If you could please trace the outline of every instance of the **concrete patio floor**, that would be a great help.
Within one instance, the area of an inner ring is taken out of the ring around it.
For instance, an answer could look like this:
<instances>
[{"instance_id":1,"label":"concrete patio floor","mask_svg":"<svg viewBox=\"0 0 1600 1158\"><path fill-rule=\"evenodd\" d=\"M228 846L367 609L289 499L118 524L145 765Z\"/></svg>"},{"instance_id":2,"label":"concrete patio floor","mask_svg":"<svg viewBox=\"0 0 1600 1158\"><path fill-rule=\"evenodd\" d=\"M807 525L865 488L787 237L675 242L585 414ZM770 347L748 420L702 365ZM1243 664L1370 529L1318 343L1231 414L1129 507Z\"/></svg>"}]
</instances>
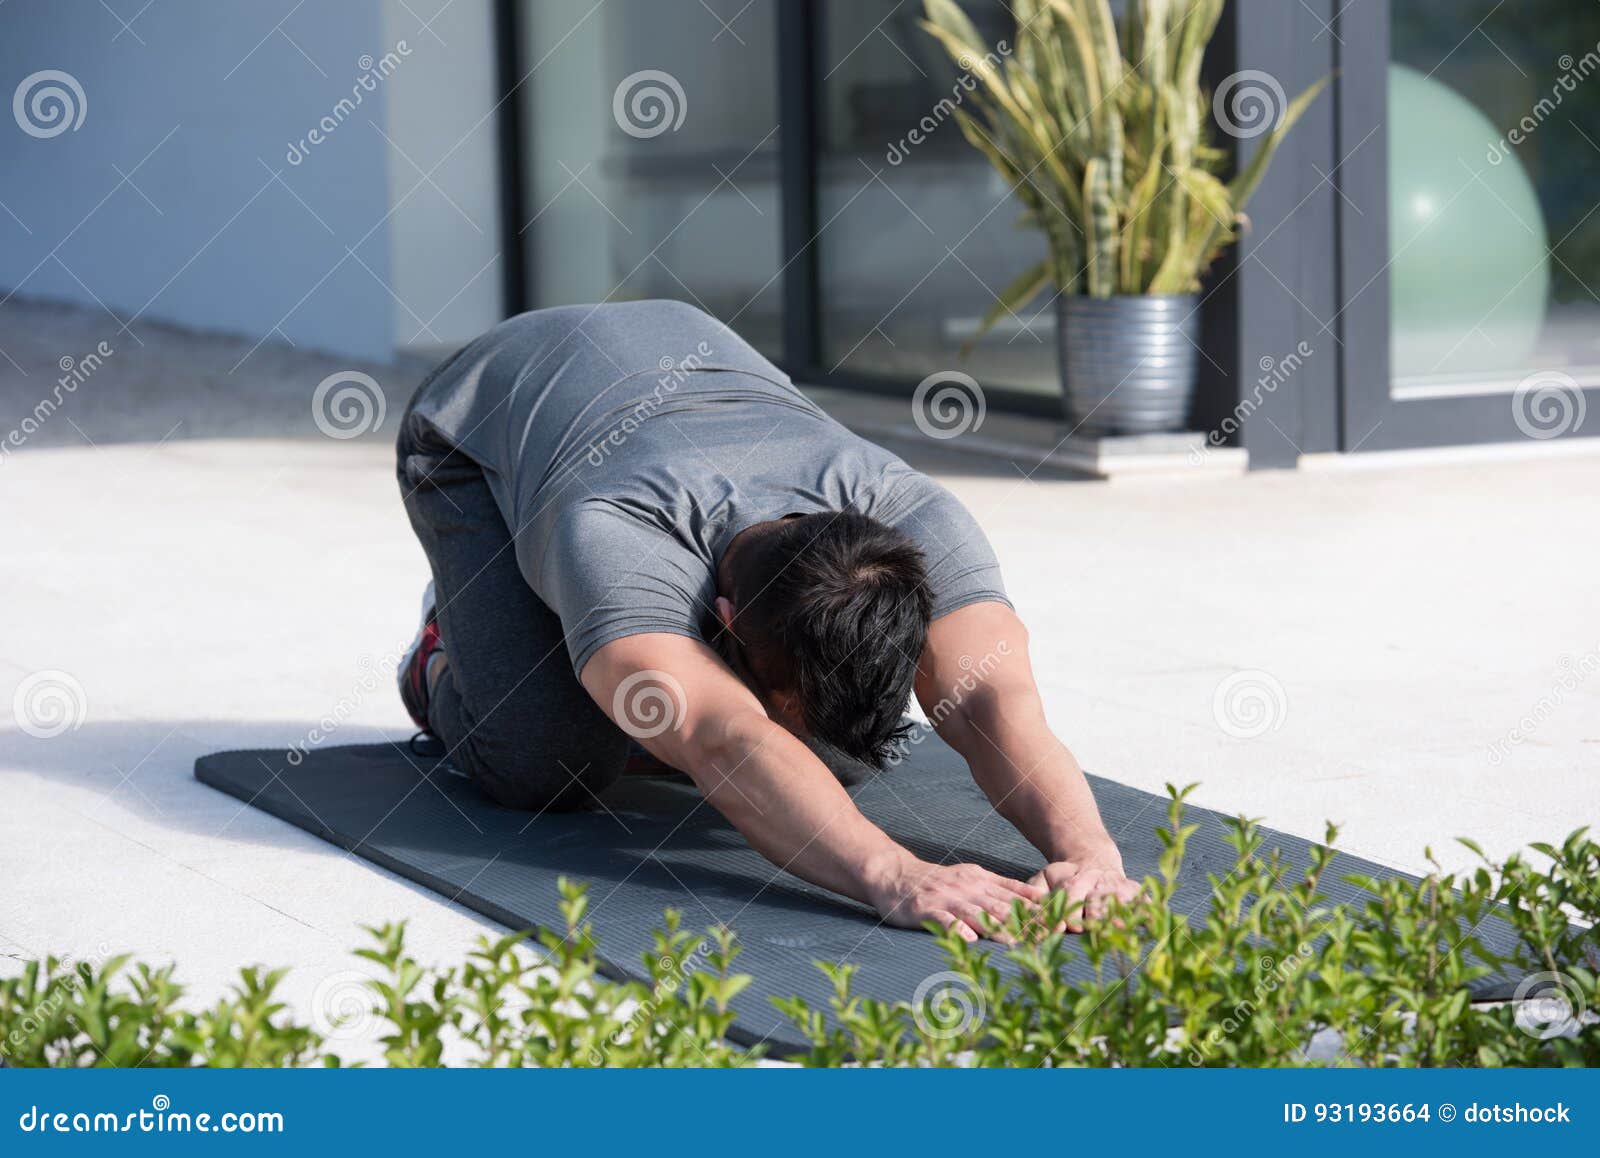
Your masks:
<instances>
[{"instance_id":1,"label":"concrete patio floor","mask_svg":"<svg viewBox=\"0 0 1600 1158\"><path fill-rule=\"evenodd\" d=\"M360 925L405 917L423 960L454 960L490 923L191 780L194 757L213 749L300 743L319 717L347 715L332 743L408 734L409 724L380 665L408 638L426 568L398 503L387 440L413 377L380 366L390 418L376 435L346 441L322 437L308 420L311 390L341 363L140 325L140 347L124 335L117 356L0 466L6 628L0 652L0 970L45 953L174 959L198 1000L213 998L243 962L294 966L285 993L299 1009L351 971ZM1242 478L1105 484L1033 477L937 448L925 460L987 526L1034 642L1034 660L1056 727L1090 770L1148 789L1199 780L1196 801L1314 838L1334 818L1346 849L1399 867L1422 868L1427 845L1449 866L1472 860L1451 838L1470 834L1495 855L1600 820L1599 457L1580 455L1474 465L1253 474ZM107 321L12 304L0 322L0 426L10 430L54 381L59 357L89 349ZM82 688L87 709L77 727L47 739L24 734L11 713L15 691L37 671L65 671ZM1266 730L1237 705L1265 688Z\"/></svg>"}]
</instances>

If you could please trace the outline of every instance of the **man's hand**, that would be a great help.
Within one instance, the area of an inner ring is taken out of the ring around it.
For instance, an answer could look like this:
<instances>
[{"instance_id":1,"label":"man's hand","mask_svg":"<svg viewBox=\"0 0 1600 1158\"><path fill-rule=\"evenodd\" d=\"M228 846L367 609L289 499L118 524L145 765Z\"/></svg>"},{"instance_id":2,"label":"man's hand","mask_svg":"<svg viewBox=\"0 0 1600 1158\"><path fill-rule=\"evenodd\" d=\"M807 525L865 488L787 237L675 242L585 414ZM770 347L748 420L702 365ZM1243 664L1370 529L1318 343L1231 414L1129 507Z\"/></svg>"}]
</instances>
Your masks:
<instances>
[{"instance_id":1,"label":"man's hand","mask_svg":"<svg viewBox=\"0 0 1600 1158\"><path fill-rule=\"evenodd\" d=\"M1123 877L1120 854L1102 822L1088 783L1072 754L1051 731L1031 668L1026 629L1011 609L998 602L978 602L957 610L933 622L919 666L916 691L920 702L941 736L966 759L975 780L999 812L1042 853L1048 865L1030 883L1066 893L1072 903L1087 902L1066 926L1081 932L1084 922L1103 916L1110 898L1134 899L1139 887Z\"/></svg>"},{"instance_id":2,"label":"man's hand","mask_svg":"<svg viewBox=\"0 0 1600 1158\"><path fill-rule=\"evenodd\" d=\"M1065 892L1068 902L1068 915L1065 925L1067 932L1082 933L1088 922L1103 919L1113 898L1130 903L1140 894L1140 886L1124 876L1120 865L1090 862L1057 861L1049 864L1031 879L1030 884L1055 892Z\"/></svg>"},{"instance_id":3,"label":"man's hand","mask_svg":"<svg viewBox=\"0 0 1600 1158\"><path fill-rule=\"evenodd\" d=\"M1046 895L1047 889L1039 882L1025 884L991 872L975 864L940 865L912 859L873 884L868 900L888 924L917 929L930 920L953 930L969 943L989 934L984 917L988 916L1003 925L1018 898L1031 906ZM1001 929L991 934L1004 944L1014 940Z\"/></svg>"}]
</instances>

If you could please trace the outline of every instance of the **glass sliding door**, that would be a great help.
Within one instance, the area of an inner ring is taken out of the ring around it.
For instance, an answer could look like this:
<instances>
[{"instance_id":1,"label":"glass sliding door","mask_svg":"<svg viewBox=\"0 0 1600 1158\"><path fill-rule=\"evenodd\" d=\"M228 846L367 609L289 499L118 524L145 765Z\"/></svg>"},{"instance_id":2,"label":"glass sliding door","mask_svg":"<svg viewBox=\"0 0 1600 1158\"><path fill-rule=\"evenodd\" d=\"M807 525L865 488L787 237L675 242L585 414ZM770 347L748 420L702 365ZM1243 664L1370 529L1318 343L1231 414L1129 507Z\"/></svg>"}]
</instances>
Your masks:
<instances>
[{"instance_id":1,"label":"glass sliding door","mask_svg":"<svg viewBox=\"0 0 1600 1158\"><path fill-rule=\"evenodd\" d=\"M1366 450L1581 437L1600 433L1600 5L1551 0L1349 0L1337 12L1337 158L1342 448Z\"/></svg>"},{"instance_id":2,"label":"glass sliding door","mask_svg":"<svg viewBox=\"0 0 1600 1158\"><path fill-rule=\"evenodd\" d=\"M1558 0L1521 0L1504 6L1491 0L1392 0L1390 17L1389 116L1392 392L1401 399L1504 390L1536 370L1600 385L1600 75L1600 5Z\"/></svg>"},{"instance_id":3,"label":"glass sliding door","mask_svg":"<svg viewBox=\"0 0 1600 1158\"><path fill-rule=\"evenodd\" d=\"M915 381L936 370L960 368L989 386L1029 392L1042 398L1059 394L1053 307L1047 293L977 341L970 359L960 360L961 347L975 338L979 321L1013 277L1044 255L1042 238L1015 226L1021 208L1004 183L963 138L949 111L967 98L960 73L937 43L920 28L922 4L900 0L826 0L811 6L816 26L817 248L821 368L834 373ZM1015 39L1015 19L1003 0L970 0L962 5L990 44Z\"/></svg>"},{"instance_id":4,"label":"glass sliding door","mask_svg":"<svg viewBox=\"0 0 1600 1158\"><path fill-rule=\"evenodd\" d=\"M724 319L770 357L781 355L782 320L776 56L777 0L710 0L682 4L648 0L542 0L521 5L523 97L525 203L521 227L528 252L529 293L534 306L663 297L689 301Z\"/></svg>"}]
</instances>

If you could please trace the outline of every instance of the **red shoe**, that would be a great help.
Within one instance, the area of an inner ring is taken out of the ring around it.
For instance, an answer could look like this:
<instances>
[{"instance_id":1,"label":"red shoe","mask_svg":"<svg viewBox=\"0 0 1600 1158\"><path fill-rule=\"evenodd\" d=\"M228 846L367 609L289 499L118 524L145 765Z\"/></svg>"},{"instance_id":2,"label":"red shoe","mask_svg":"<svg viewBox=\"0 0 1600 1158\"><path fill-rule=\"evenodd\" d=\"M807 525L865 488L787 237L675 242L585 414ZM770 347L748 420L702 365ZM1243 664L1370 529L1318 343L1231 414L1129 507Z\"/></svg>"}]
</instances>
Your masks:
<instances>
[{"instance_id":1,"label":"red shoe","mask_svg":"<svg viewBox=\"0 0 1600 1158\"><path fill-rule=\"evenodd\" d=\"M422 622L417 635L397 670L397 680L401 699L417 729L432 735L428 720L429 692L427 678L428 665L433 655L443 647L437 622L434 584L430 581L425 589L422 606Z\"/></svg>"}]
</instances>

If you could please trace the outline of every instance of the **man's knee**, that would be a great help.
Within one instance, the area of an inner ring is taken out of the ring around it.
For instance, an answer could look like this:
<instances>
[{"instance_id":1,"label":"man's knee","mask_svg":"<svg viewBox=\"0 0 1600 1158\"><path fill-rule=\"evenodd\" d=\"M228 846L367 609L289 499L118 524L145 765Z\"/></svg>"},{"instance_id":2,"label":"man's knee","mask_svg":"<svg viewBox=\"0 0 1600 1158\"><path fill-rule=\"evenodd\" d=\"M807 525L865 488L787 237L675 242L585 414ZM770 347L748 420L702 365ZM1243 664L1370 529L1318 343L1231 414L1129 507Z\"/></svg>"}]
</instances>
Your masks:
<instances>
[{"instance_id":1,"label":"man's knee","mask_svg":"<svg viewBox=\"0 0 1600 1158\"><path fill-rule=\"evenodd\" d=\"M512 777L479 777L477 781L481 789L496 803L505 808L530 812L562 812L583 810L592 798L575 782L569 782L564 786L545 781Z\"/></svg>"}]
</instances>

